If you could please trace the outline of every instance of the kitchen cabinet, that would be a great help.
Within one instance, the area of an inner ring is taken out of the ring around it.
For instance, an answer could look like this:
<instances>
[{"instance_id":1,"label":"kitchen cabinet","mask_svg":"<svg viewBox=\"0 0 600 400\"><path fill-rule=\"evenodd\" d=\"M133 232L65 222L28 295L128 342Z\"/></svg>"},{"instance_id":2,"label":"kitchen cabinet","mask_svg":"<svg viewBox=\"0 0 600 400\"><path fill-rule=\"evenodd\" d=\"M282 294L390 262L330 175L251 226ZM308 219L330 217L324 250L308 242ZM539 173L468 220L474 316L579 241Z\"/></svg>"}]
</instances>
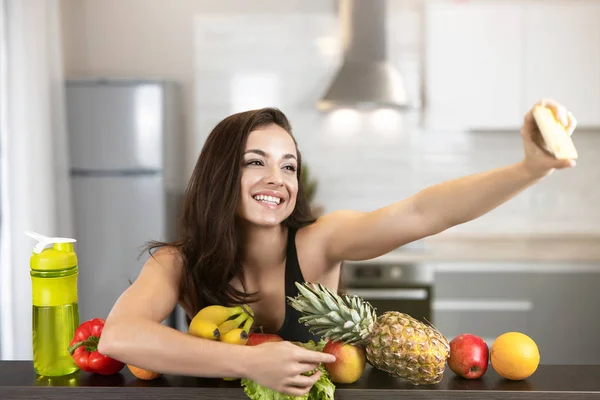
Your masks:
<instances>
[{"instance_id":1,"label":"kitchen cabinet","mask_svg":"<svg viewBox=\"0 0 600 400\"><path fill-rule=\"evenodd\" d=\"M425 75L425 103L428 127L434 129L454 129L473 128L492 129L499 126L517 126L522 122L523 106L521 97L522 79L522 56L524 49L521 5L511 2L506 3L485 1L460 4L450 1L428 1L426 6L425 51L426 70Z\"/></svg>"},{"instance_id":2,"label":"kitchen cabinet","mask_svg":"<svg viewBox=\"0 0 600 400\"><path fill-rule=\"evenodd\" d=\"M533 104L541 97L550 97L558 100L570 109L577 118L579 126L600 126L600 23L600 1L594 0L538 1L523 1L523 8L525 27L522 64L524 68L523 87L525 104Z\"/></svg>"},{"instance_id":3,"label":"kitchen cabinet","mask_svg":"<svg viewBox=\"0 0 600 400\"><path fill-rule=\"evenodd\" d=\"M570 109L577 118L580 127L600 127L600 23L600 0L539 0L513 1L489 0L458 2L446 0L429 0L425 8L425 100L427 126L432 129L480 129L499 130L520 128L524 114L539 98L548 97L558 100Z\"/></svg>"},{"instance_id":4,"label":"kitchen cabinet","mask_svg":"<svg viewBox=\"0 0 600 400\"><path fill-rule=\"evenodd\" d=\"M557 273L537 274L535 278L531 280L531 297L534 307L529 319L529 331L537 343L540 350L541 359L544 364L592 364L597 363L600 352L600 322L597 317L600 309L600 297L598 293L600 286L600 273L596 272Z\"/></svg>"},{"instance_id":5,"label":"kitchen cabinet","mask_svg":"<svg viewBox=\"0 0 600 400\"><path fill-rule=\"evenodd\" d=\"M471 263L445 263L436 265L433 308L433 323L439 329L450 339L462 333L471 333L482 337L491 345L494 339L501 334L508 331L518 331L529 334L531 317L534 310L534 306L531 294L530 274L515 271L509 272L500 270L501 264Z\"/></svg>"},{"instance_id":6,"label":"kitchen cabinet","mask_svg":"<svg viewBox=\"0 0 600 400\"><path fill-rule=\"evenodd\" d=\"M433 311L433 324L450 339L462 333L472 333L483 337L490 346L498 335L508 331L519 331L532 337L537 342L543 364L593 364L600 353L600 323L596 317L600 304L598 289L600 285L600 263L542 263L537 262L509 263L457 263L428 263L435 271Z\"/></svg>"}]
</instances>

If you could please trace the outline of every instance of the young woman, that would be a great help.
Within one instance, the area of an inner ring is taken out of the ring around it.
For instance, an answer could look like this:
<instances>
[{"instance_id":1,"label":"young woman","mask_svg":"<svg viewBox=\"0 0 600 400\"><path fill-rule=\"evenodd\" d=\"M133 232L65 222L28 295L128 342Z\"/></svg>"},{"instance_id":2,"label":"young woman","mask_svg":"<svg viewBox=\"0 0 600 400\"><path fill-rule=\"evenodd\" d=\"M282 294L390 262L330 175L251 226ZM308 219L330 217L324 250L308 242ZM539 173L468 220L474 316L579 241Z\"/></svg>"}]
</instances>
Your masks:
<instances>
[{"instance_id":1,"label":"young woman","mask_svg":"<svg viewBox=\"0 0 600 400\"><path fill-rule=\"evenodd\" d=\"M267 108L232 115L219 123L208 137L189 182L184 202L177 243L155 243L155 251L145 264L138 278L119 298L107 319L99 347L100 352L125 362L165 373L209 377L245 377L281 392L296 395L306 394L320 375L304 376L303 372L312 370L320 363L334 361L333 356L303 349L288 342L314 339L305 326L297 322L298 314L286 304L285 296L296 296L295 281L320 282L336 291L342 261L367 259L379 256L415 240L436 234L456 225L470 221L492 210L557 169L575 166L574 160L557 160L543 149L539 131L530 111L526 114L521 132L524 149L524 159L515 164L428 187L411 197L371 212L335 211L317 219L313 218L301 183L302 159L285 115L276 109ZM211 304L230 305L242 302L250 303L255 313L255 326L282 336L287 341L250 346L239 346L195 337L160 324L179 303L191 319L203 306ZM539 102L550 107L571 134L576 121L561 105L549 100Z\"/></svg>"}]
</instances>

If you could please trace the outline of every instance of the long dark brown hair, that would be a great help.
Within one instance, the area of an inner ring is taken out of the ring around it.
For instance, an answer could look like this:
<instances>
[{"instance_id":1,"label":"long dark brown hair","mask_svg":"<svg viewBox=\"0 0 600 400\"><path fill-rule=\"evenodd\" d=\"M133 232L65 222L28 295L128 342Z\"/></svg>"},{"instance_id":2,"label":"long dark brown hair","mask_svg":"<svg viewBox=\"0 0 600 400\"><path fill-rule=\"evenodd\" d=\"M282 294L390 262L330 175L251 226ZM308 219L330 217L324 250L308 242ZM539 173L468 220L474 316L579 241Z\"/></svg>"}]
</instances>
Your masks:
<instances>
[{"instance_id":1,"label":"long dark brown hair","mask_svg":"<svg viewBox=\"0 0 600 400\"><path fill-rule=\"evenodd\" d=\"M252 301L257 293L248 293L235 289L229 282L235 277L242 277L242 267L239 257L238 229L239 225L235 214L240 198L241 170L244 148L250 132L262 126L276 124L288 132L296 145L298 190L295 208L289 217L282 224L289 228L299 228L315 221L302 182L302 160L291 126L285 114L276 108L263 108L239 113L230 116L218 123L207 138L188 183L184 197L177 230L177 239L170 243L154 241L148 244L147 249L152 255L152 250L165 245L172 246L178 250L182 260L184 274L182 282L180 299L191 307L190 311L194 314L206 305L213 304L231 305Z\"/></svg>"}]
</instances>

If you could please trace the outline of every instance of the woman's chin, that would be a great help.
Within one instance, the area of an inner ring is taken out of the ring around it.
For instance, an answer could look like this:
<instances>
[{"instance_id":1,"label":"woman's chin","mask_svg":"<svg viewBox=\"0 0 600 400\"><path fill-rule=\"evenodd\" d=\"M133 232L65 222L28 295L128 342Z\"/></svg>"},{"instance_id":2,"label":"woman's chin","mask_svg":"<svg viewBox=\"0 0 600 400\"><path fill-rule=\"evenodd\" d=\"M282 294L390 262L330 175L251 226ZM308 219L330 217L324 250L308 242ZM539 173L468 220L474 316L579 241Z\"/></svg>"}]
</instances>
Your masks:
<instances>
[{"instance_id":1,"label":"woman's chin","mask_svg":"<svg viewBox=\"0 0 600 400\"><path fill-rule=\"evenodd\" d=\"M262 228L271 228L280 226L280 225L283 221L279 219L256 219L248 221L251 225Z\"/></svg>"},{"instance_id":2,"label":"woman's chin","mask_svg":"<svg viewBox=\"0 0 600 400\"><path fill-rule=\"evenodd\" d=\"M284 219L280 216L272 215L270 216L261 216L243 217L242 219L244 222L246 224L253 227L264 228L271 228L280 226L287 216Z\"/></svg>"}]
</instances>

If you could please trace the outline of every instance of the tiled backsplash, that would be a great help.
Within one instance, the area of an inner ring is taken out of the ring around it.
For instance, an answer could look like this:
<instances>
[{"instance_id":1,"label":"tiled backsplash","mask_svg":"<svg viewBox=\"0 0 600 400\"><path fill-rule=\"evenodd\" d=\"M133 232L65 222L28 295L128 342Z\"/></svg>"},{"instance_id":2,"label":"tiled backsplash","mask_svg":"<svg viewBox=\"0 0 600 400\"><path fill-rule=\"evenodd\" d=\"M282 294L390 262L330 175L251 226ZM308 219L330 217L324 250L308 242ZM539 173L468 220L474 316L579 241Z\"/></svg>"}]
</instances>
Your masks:
<instances>
[{"instance_id":1,"label":"tiled backsplash","mask_svg":"<svg viewBox=\"0 0 600 400\"><path fill-rule=\"evenodd\" d=\"M194 20L196 110L198 117L197 132L206 135L217 121L230 113L245 109L273 105L280 107L291 119L301 151L319 184L316 201L328 211L344 208L371 210L402 199L429 185L519 161L523 154L519 132L478 133L429 131L419 128L417 115L404 115L390 111L364 115L349 111L327 114L319 114L313 107L340 62L338 20L333 7L329 11L283 14L256 12L251 15L230 11L225 14L212 13L198 14ZM559 171L492 212L470 223L455 227L453 231L484 233L600 232L600 211L595 206L600 198L600 190L591 183L598 181L600 158L595 157L600 140L600 133L577 133L575 141L582 157L576 169ZM391 1L389 57L403 73L411 98L419 97L419 12L411 1Z\"/></svg>"}]
</instances>

